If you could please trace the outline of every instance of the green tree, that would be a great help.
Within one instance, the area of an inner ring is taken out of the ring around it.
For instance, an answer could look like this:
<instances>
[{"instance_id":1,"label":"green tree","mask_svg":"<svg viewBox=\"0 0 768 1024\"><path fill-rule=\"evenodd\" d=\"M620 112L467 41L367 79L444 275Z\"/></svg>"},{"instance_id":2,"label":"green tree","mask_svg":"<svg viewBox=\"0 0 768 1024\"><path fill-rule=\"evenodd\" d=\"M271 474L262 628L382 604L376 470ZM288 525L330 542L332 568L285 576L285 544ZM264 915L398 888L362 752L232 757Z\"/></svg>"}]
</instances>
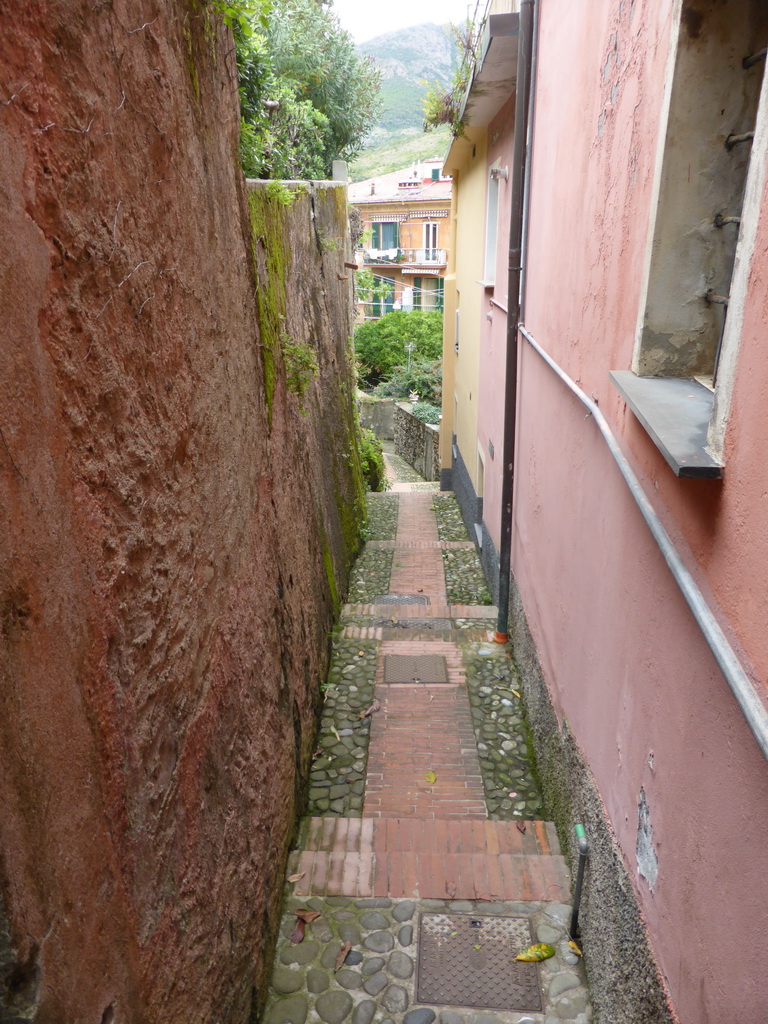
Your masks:
<instances>
[{"instance_id":1,"label":"green tree","mask_svg":"<svg viewBox=\"0 0 768 1024\"><path fill-rule=\"evenodd\" d=\"M367 132L378 115L380 74L369 58L358 56L351 36L341 28L337 18L321 0L271 0L266 23L255 19L252 32L244 32L235 24L242 113L241 152L244 169L249 176L276 178L329 178L333 159L350 159L361 149Z\"/></svg>"},{"instance_id":2,"label":"green tree","mask_svg":"<svg viewBox=\"0 0 768 1024\"><path fill-rule=\"evenodd\" d=\"M393 311L378 320L367 322L358 327L354 336L355 353L359 361L362 381L368 385L372 385L391 375L395 368L408 362L408 345L412 343L411 360L438 360L442 354L442 337L443 315L437 311Z\"/></svg>"}]
</instances>

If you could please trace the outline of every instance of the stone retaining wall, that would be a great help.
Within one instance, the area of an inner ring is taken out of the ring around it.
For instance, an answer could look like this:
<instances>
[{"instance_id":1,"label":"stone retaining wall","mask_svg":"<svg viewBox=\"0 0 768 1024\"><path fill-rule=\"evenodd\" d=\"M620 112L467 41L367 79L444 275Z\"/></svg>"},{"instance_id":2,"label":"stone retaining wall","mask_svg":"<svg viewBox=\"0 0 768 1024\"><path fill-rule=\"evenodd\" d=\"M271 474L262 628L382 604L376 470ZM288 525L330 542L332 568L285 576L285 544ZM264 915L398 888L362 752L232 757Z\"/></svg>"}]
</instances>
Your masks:
<instances>
[{"instance_id":1,"label":"stone retaining wall","mask_svg":"<svg viewBox=\"0 0 768 1024\"><path fill-rule=\"evenodd\" d=\"M256 1019L278 928L280 892L296 815L303 810L330 630L347 585L350 559L359 542L362 489L354 436L353 386L348 348L352 317L346 189L329 183L245 183L238 159L239 101L233 39L213 4L157 0L150 4L32 1L4 6L0 36L0 297L7 336L0 348L0 676L0 893L0 1020L241 1024Z\"/></svg>"},{"instance_id":2,"label":"stone retaining wall","mask_svg":"<svg viewBox=\"0 0 768 1024\"><path fill-rule=\"evenodd\" d=\"M394 421L394 440L396 453L423 476L425 480L436 481L440 479L439 426L426 424L411 414L411 403L399 402L395 406Z\"/></svg>"},{"instance_id":3,"label":"stone retaining wall","mask_svg":"<svg viewBox=\"0 0 768 1024\"><path fill-rule=\"evenodd\" d=\"M377 398L359 391L358 396L359 417L361 426L371 430L381 440L391 441L394 437L394 422L395 400L391 398Z\"/></svg>"}]
</instances>

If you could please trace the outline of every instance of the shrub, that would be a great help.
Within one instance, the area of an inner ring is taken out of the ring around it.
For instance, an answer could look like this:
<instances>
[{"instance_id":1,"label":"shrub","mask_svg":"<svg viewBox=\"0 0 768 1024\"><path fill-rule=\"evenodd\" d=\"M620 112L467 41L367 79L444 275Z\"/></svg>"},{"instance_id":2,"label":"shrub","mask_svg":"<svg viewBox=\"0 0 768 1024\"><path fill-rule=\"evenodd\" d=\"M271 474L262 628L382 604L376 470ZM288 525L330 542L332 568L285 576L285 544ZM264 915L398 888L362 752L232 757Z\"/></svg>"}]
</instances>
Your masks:
<instances>
[{"instance_id":1,"label":"shrub","mask_svg":"<svg viewBox=\"0 0 768 1024\"><path fill-rule=\"evenodd\" d=\"M422 399L438 406L442 403L442 361L434 362L419 360L412 362L410 369L402 366L396 367L388 377L373 388L372 393L379 397L407 399L413 391Z\"/></svg>"},{"instance_id":2,"label":"shrub","mask_svg":"<svg viewBox=\"0 0 768 1024\"><path fill-rule=\"evenodd\" d=\"M357 328L354 338L355 351L359 362L363 381L369 385L376 384L384 378L390 376L396 367L406 364L408 360L407 344L412 343L414 347L411 353L411 360L438 360L442 354L442 335L443 317L440 311L414 311L410 312L394 311L387 314L379 320L366 322Z\"/></svg>"},{"instance_id":3,"label":"shrub","mask_svg":"<svg viewBox=\"0 0 768 1024\"><path fill-rule=\"evenodd\" d=\"M411 410L412 414L423 422L432 425L437 425L440 421L441 410L436 406L428 402L421 401L414 404Z\"/></svg>"},{"instance_id":4,"label":"shrub","mask_svg":"<svg viewBox=\"0 0 768 1024\"><path fill-rule=\"evenodd\" d=\"M361 468L367 491L382 491L386 489L386 476L381 442L371 430L363 428L360 432L359 448Z\"/></svg>"}]
</instances>

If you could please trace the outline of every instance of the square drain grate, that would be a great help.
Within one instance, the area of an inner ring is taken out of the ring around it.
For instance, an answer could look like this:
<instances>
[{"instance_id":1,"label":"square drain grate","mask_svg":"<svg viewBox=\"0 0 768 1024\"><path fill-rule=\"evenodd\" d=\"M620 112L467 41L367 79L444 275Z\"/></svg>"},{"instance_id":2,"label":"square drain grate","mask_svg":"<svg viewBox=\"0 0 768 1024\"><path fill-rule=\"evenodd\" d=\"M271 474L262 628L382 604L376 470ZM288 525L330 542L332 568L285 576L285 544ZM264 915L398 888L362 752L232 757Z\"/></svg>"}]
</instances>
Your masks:
<instances>
[{"instance_id":1,"label":"square drain grate","mask_svg":"<svg viewBox=\"0 0 768 1024\"><path fill-rule=\"evenodd\" d=\"M372 604L377 605L430 605L430 597L423 595L393 595L379 595L373 598Z\"/></svg>"},{"instance_id":2,"label":"square drain grate","mask_svg":"<svg viewBox=\"0 0 768 1024\"><path fill-rule=\"evenodd\" d=\"M403 655L386 655L384 659L384 683L424 683L431 684L448 683L448 675L445 657L436 655L411 656Z\"/></svg>"},{"instance_id":3,"label":"square drain grate","mask_svg":"<svg viewBox=\"0 0 768 1024\"><path fill-rule=\"evenodd\" d=\"M527 918L502 918L483 916L432 914L422 913L420 923L416 1002L513 1011L540 1011L542 1007L537 965L518 962L513 957L533 940Z\"/></svg>"}]
</instances>

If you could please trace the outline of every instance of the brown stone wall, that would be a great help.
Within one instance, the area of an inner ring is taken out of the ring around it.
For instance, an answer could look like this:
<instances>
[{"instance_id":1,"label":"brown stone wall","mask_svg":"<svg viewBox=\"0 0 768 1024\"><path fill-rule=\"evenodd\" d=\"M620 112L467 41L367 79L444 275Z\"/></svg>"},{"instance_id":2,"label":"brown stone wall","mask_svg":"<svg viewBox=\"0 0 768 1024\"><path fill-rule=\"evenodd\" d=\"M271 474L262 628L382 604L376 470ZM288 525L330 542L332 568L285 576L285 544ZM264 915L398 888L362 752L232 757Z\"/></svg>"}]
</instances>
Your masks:
<instances>
[{"instance_id":1,"label":"brown stone wall","mask_svg":"<svg viewBox=\"0 0 768 1024\"><path fill-rule=\"evenodd\" d=\"M360 482L352 440L353 409L346 351L350 328L350 283L344 274L346 207L341 190L313 190L293 199L258 189L252 219L238 160L237 84L231 35L194 0L29 0L0 7L0 820L0 882L10 943L0 938L4 1012L40 1022L240 1022L256 1011L274 927L285 857L311 751L319 682L327 667L328 633L356 543ZM286 382L285 338L315 350L320 368L302 401ZM275 226L291 251L274 254Z\"/></svg>"}]
</instances>

